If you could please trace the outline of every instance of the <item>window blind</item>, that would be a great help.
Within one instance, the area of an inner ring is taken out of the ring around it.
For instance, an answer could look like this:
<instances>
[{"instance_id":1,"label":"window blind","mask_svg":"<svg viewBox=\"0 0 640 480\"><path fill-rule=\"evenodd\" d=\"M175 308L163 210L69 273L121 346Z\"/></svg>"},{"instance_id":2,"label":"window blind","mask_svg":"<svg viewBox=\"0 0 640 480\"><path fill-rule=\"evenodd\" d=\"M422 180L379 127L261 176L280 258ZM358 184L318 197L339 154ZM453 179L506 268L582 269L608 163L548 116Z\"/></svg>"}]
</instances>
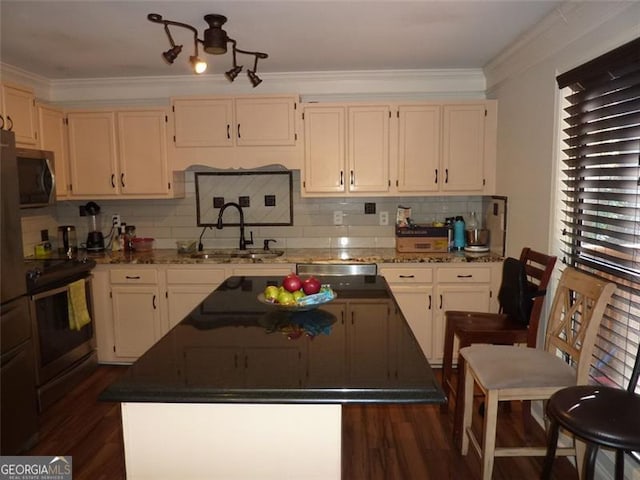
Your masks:
<instances>
[{"instance_id":1,"label":"window blind","mask_svg":"<svg viewBox=\"0 0 640 480\"><path fill-rule=\"evenodd\" d=\"M640 342L640 38L557 77L559 87L567 90L564 133L563 206L562 254L564 263L597 275L618 285L618 289L605 313L597 340L592 375L596 382L627 388Z\"/></svg>"}]
</instances>

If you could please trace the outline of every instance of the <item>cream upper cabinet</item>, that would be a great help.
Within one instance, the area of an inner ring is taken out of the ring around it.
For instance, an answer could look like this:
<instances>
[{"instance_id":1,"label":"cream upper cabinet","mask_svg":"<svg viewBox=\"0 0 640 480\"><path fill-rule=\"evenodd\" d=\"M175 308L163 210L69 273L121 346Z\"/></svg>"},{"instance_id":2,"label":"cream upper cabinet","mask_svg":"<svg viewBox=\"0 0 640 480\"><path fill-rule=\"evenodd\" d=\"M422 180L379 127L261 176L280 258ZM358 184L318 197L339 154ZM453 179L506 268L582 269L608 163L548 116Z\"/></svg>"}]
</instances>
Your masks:
<instances>
[{"instance_id":1,"label":"cream upper cabinet","mask_svg":"<svg viewBox=\"0 0 640 480\"><path fill-rule=\"evenodd\" d=\"M246 97L203 97L173 98L172 105L174 120L174 140L176 148L191 147L274 146L295 145L295 111L297 100L296 96L248 96Z\"/></svg>"},{"instance_id":2,"label":"cream upper cabinet","mask_svg":"<svg viewBox=\"0 0 640 480\"><path fill-rule=\"evenodd\" d=\"M140 109L109 111L76 111L68 113L69 157L70 161L71 193L72 197L97 198L122 197L131 198L168 198L182 195L181 185L171 173L168 165L167 152L167 111L163 108L146 108Z\"/></svg>"},{"instance_id":3,"label":"cream upper cabinet","mask_svg":"<svg viewBox=\"0 0 640 480\"><path fill-rule=\"evenodd\" d=\"M166 143L167 135L167 112L162 108L153 110L119 111L117 115L119 156L119 185L121 194L142 195L166 195L169 191L167 151Z\"/></svg>"},{"instance_id":4,"label":"cream upper cabinet","mask_svg":"<svg viewBox=\"0 0 640 480\"><path fill-rule=\"evenodd\" d=\"M69 195L69 183L70 185L67 133L67 128L64 111L60 109L47 105L41 104L37 104L37 109L39 137L39 147L40 149L54 152L54 167L57 198L63 199Z\"/></svg>"},{"instance_id":5,"label":"cream upper cabinet","mask_svg":"<svg viewBox=\"0 0 640 480\"><path fill-rule=\"evenodd\" d=\"M396 183L396 191L405 193L437 192L439 188L439 181L442 177L440 166L441 136L441 105L400 105L397 110L398 126L398 177Z\"/></svg>"},{"instance_id":6,"label":"cream upper cabinet","mask_svg":"<svg viewBox=\"0 0 640 480\"><path fill-rule=\"evenodd\" d=\"M33 148L37 145L37 124L35 102L35 97L33 91L27 88L16 85L2 84L0 86L1 93L0 112L2 123L1 128L15 132L15 140L17 145Z\"/></svg>"},{"instance_id":7,"label":"cream upper cabinet","mask_svg":"<svg viewBox=\"0 0 640 480\"><path fill-rule=\"evenodd\" d=\"M232 130L234 122L233 111L233 98L211 98L203 97L197 98L173 99L172 108L174 119L174 140L176 147L229 147L233 146Z\"/></svg>"},{"instance_id":8,"label":"cream upper cabinet","mask_svg":"<svg viewBox=\"0 0 640 480\"><path fill-rule=\"evenodd\" d=\"M305 147L303 194L358 194L385 193L389 191L389 125L390 109L388 105L366 105L350 106L328 105L307 105L303 111Z\"/></svg>"},{"instance_id":9,"label":"cream upper cabinet","mask_svg":"<svg viewBox=\"0 0 640 480\"><path fill-rule=\"evenodd\" d=\"M458 105L444 105L443 110L443 140L442 165L444 177L440 179L441 190L449 192L476 192L483 193L485 182L485 119L487 112L485 104L460 104Z\"/></svg>"},{"instance_id":10,"label":"cream upper cabinet","mask_svg":"<svg viewBox=\"0 0 640 480\"><path fill-rule=\"evenodd\" d=\"M267 146L271 145L278 146L294 145L296 140L295 135L295 112L297 99L291 96L275 97L244 97L235 99L235 140L237 146Z\"/></svg>"},{"instance_id":11,"label":"cream upper cabinet","mask_svg":"<svg viewBox=\"0 0 640 480\"><path fill-rule=\"evenodd\" d=\"M312 106L305 108L303 113L304 125L304 136L305 140L303 192L310 193L346 193L345 176L345 109L340 107Z\"/></svg>"},{"instance_id":12,"label":"cream upper cabinet","mask_svg":"<svg viewBox=\"0 0 640 480\"><path fill-rule=\"evenodd\" d=\"M119 193L118 186L118 168L115 115L114 111L106 111L102 112L68 112L69 155L70 165L71 191L73 196L115 196Z\"/></svg>"}]
</instances>

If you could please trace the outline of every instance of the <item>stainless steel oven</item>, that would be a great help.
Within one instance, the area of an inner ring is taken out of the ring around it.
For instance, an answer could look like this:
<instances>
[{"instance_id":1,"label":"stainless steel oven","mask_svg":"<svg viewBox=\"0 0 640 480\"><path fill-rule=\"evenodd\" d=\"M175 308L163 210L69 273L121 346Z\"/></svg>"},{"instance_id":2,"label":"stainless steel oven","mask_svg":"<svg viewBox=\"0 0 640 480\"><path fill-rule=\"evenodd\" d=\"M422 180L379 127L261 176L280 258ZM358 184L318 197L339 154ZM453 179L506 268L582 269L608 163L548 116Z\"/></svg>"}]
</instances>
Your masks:
<instances>
[{"instance_id":1,"label":"stainless steel oven","mask_svg":"<svg viewBox=\"0 0 640 480\"><path fill-rule=\"evenodd\" d=\"M36 365L36 385L40 412L50 405L70 390L81 379L97 365L93 320L78 330L71 328L70 323L69 305L70 285L77 280L84 281L85 299L90 318L94 316L91 299L91 269L94 263L65 260L55 265L46 265L38 270L31 270L31 280L28 274L28 287Z\"/></svg>"}]
</instances>

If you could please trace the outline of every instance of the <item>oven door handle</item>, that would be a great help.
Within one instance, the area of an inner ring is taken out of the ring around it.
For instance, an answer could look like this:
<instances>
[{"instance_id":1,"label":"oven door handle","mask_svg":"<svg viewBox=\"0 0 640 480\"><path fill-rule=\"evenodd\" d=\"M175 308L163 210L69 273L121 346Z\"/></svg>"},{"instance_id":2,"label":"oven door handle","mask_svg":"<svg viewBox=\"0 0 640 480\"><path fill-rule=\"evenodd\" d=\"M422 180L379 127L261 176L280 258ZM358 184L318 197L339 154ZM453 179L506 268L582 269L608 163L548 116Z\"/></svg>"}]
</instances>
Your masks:
<instances>
[{"instance_id":1,"label":"oven door handle","mask_svg":"<svg viewBox=\"0 0 640 480\"><path fill-rule=\"evenodd\" d=\"M35 301L61 293L67 292L69 289L69 283L59 288L49 290L36 294L30 296L31 301ZM85 284L91 280L92 274L84 278Z\"/></svg>"}]
</instances>

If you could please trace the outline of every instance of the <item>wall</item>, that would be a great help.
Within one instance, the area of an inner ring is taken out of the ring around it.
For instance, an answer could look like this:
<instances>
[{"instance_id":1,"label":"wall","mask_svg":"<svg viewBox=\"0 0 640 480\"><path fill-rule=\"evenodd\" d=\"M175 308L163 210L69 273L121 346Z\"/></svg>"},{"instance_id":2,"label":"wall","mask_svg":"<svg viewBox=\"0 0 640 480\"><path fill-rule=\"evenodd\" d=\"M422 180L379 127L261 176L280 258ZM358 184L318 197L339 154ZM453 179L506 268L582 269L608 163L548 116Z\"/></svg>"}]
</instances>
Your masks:
<instances>
[{"instance_id":1,"label":"wall","mask_svg":"<svg viewBox=\"0 0 640 480\"><path fill-rule=\"evenodd\" d=\"M376 198L335 198L328 199L300 198L300 171L294 171L293 182L294 225L285 227L246 227L253 231L255 246L261 248L263 238L274 238L278 242L272 248L330 248L395 247L394 221L397 205L411 206L414 220L419 223L425 223L451 216L463 215L467 218L471 211L482 211L482 197L438 197ZM136 226L137 235L156 238L155 248L175 248L176 240L197 239L203 230L196 225L196 208L194 178L193 170L186 173L185 199L142 201L97 200L100 207L105 236L108 232L112 213L119 213L123 221ZM40 229L48 228L55 249L57 225L69 224L77 226L79 242L86 239L88 223L86 217L79 217L79 207L87 201L60 201L53 207L23 211L23 245L25 255L32 255L34 245L40 241ZM239 235L237 227L226 227L221 230L212 229L205 232L203 241L205 248L237 248ZM378 213L384 211L389 212L390 226L380 226ZM364 214L364 202L376 202L376 215ZM343 226L333 226L333 211L343 211Z\"/></svg>"},{"instance_id":2,"label":"wall","mask_svg":"<svg viewBox=\"0 0 640 480\"><path fill-rule=\"evenodd\" d=\"M498 132L497 193L509 197L507 254L516 256L524 245L545 251L552 251L552 225L555 206L555 178L557 150L562 145L557 145L558 115L558 90L555 81L556 76L639 36L640 32L640 2L567 2L526 36L485 67L488 88L487 97L499 100Z\"/></svg>"}]
</instances>

